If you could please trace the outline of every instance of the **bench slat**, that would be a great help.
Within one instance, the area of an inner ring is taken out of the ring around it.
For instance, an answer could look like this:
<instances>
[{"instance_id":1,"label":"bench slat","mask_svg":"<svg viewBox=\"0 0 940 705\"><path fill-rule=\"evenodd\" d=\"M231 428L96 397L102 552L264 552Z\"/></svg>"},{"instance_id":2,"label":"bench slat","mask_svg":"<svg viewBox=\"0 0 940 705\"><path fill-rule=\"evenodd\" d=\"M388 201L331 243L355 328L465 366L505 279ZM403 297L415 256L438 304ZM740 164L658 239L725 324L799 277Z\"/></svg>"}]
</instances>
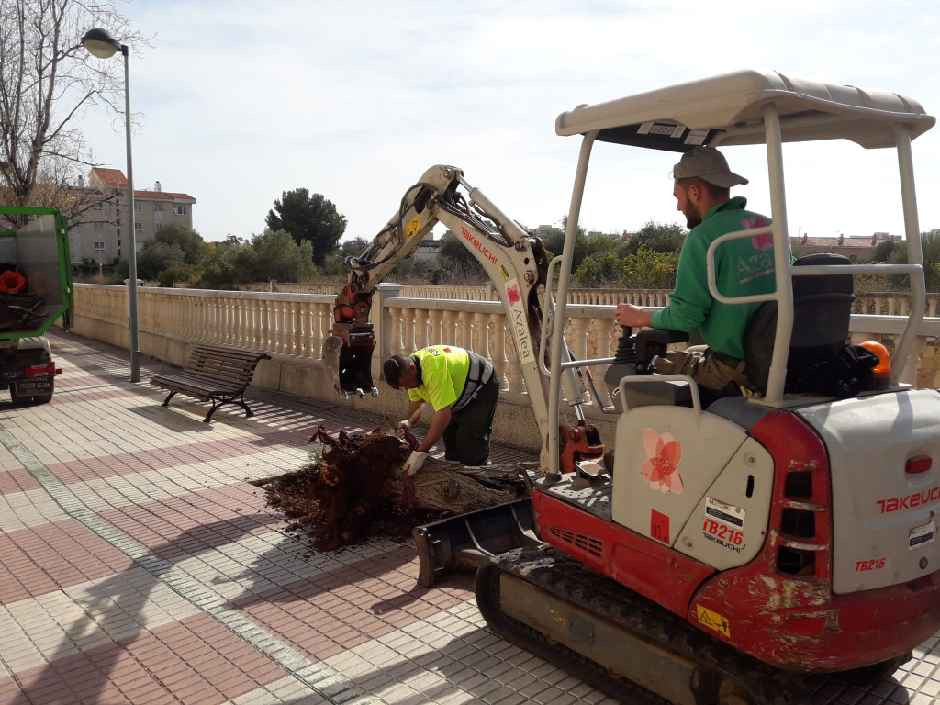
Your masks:
<instances>
[{"instance_id":1,"label":"bench slat","mask_svg":"<svg viewBox=\"0 0 940 705\"><path fill-rule=\"evenodd\" d=\"M209 380L181 374L182 375L156 375L151 379L154 384L164 384L176 386L187 386L191 388L196 388L211 392L226 393L224 394L237 393L241 389L243 385L237 384L232 384L217 380Z\"/></svg>"},{"instance_id":2,"label":"bench slat","mask_svg":"<svg viewBox=\"0 0 940 705\"><path fill-rule=\"evenodd\" d=\"M254 360L259 359L265 359L270 357L267 353L252 351L241 351L233 349L208 346L197 346L192 350L192 355L212 355L236 359Z\"/></svg>"},{"instance_id":3,"label":"bench slat","mask_svg":"<svg viewBox=\"0 0 940 705\"><path fill-rule=\"evenodd\" d=\"M226 366L212 366L205 365L201 366L190 366L184 369L190 372L197 374L203 374L215 378L221 376L247 377L250 378L253 373L255 365L248 368L238 368Z\"/></svg>"}]
</instances>

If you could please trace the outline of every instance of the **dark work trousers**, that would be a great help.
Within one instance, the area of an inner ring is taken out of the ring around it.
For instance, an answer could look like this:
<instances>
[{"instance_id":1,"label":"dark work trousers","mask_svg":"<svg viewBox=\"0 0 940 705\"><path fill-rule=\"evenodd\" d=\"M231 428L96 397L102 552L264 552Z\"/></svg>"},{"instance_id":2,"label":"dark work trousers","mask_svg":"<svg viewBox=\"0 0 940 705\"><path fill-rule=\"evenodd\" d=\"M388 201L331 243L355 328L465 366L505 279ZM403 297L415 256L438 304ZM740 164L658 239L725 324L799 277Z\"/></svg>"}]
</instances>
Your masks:
<instances>
[{"instance_id":1,"label":"dark work trousers","mask_svg":"<svg viewBox=\"0 0 940 705\"><path fill-rule=\"evenodd\" d=\"M480 389L475 398L464 408L453 414L450 422L443 434L445 449L445 458L466 465L484 465L488 459L491 428L498 399L499 388L496 373L490 381Z\"/></svg>"}]
</instances>

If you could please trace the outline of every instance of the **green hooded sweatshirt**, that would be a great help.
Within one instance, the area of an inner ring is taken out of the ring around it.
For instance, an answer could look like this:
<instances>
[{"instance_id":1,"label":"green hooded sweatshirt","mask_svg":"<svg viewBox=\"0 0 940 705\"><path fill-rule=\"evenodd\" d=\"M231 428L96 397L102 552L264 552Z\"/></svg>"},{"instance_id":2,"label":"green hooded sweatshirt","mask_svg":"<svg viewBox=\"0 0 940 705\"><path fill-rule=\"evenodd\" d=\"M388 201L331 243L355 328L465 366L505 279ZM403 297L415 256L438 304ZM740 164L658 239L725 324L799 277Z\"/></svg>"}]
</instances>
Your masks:
<instances>
[{"instance_id":1,"label":"green hooded sweatshirt","mask_svg":"<svg viewBox=\"0 0 940 705\"><path fill-rule=\"evenodd\" d=\"M706 253L711 243L720 236L734 231L764 227L771 222L763 216L744 210L746 198L736 197L710 209L700 224L691 230L679 256L676 285L669 306L654 313L652 319L653 328L691 332L698 331L712 350L740 360L744 358L744 336L750 317L761 304L726 304L713 299L709 292L707 280ZM724 296L733 297L772 293L775 289L775 273L772 236L768 234L724 243L715 254L716 281L718 289Z\"/></svg>"}]
</instances>

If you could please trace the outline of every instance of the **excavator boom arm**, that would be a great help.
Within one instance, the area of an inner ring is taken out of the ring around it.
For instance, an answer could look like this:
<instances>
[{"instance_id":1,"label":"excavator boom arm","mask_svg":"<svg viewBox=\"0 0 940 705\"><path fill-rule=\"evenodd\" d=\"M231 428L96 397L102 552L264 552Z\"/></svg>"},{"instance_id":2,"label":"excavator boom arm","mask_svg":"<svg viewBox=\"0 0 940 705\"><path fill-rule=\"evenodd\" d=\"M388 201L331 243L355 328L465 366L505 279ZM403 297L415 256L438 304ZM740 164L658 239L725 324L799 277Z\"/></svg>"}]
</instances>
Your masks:
<instances>
[{"instance_id":1,"label":"excavator boom arm","mask_svg":"<svg viewBox=\"0 0 940 705\"><path fill-rule=\"evenodd\" d=\"M347 259L348 274L346 283L336 298L331 335L323 345L323 361L333 370L336 390L344 396L378 394L372 378L372 361L375 345L374 330L369 318L375 288L398 263L413 253L438 222L445 224L482 265L502 301L519 368L541 437L544 456L549 428L547 385L540 360L539 342L543 316L539 293L545 283L548 264L541 242L511 220L482 193L465 182L462 171L452 166L436 165L426 171L419 181L405 192L397 211L361 254Z\"/></svg>"}]
</instances>

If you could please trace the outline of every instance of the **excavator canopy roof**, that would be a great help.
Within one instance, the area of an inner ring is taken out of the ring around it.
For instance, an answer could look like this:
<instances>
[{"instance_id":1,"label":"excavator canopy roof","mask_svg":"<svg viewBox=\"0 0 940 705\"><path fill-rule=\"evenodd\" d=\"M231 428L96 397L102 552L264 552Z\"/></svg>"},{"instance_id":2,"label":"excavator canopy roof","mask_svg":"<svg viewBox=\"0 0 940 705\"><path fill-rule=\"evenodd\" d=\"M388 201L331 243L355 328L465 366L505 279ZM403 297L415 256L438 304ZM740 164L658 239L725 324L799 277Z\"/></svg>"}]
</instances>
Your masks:
<instances>
[{"instance_id":1,"label":"excavator canopy roof","mask_svg":"<svg viewBox=\"0 0 940 705\"><path fill-rule=\"evenodd\" d=\"M765 140L761 111L767 104L774 103L779 111L783 140L788 141L850 139L867 148L895 147L894 126L907 126L913 139L931 128L935 121L917 102L896 93L868 92L852 86L819 83L791 78L782 74L744 71L676 85L591 106L580 106L557 117L555 125L556 134L566 136L597 130L599 140L662 150L686 151L694 146L718 141L722 145L760 144Z\"/></svg>"}]
</instances>

